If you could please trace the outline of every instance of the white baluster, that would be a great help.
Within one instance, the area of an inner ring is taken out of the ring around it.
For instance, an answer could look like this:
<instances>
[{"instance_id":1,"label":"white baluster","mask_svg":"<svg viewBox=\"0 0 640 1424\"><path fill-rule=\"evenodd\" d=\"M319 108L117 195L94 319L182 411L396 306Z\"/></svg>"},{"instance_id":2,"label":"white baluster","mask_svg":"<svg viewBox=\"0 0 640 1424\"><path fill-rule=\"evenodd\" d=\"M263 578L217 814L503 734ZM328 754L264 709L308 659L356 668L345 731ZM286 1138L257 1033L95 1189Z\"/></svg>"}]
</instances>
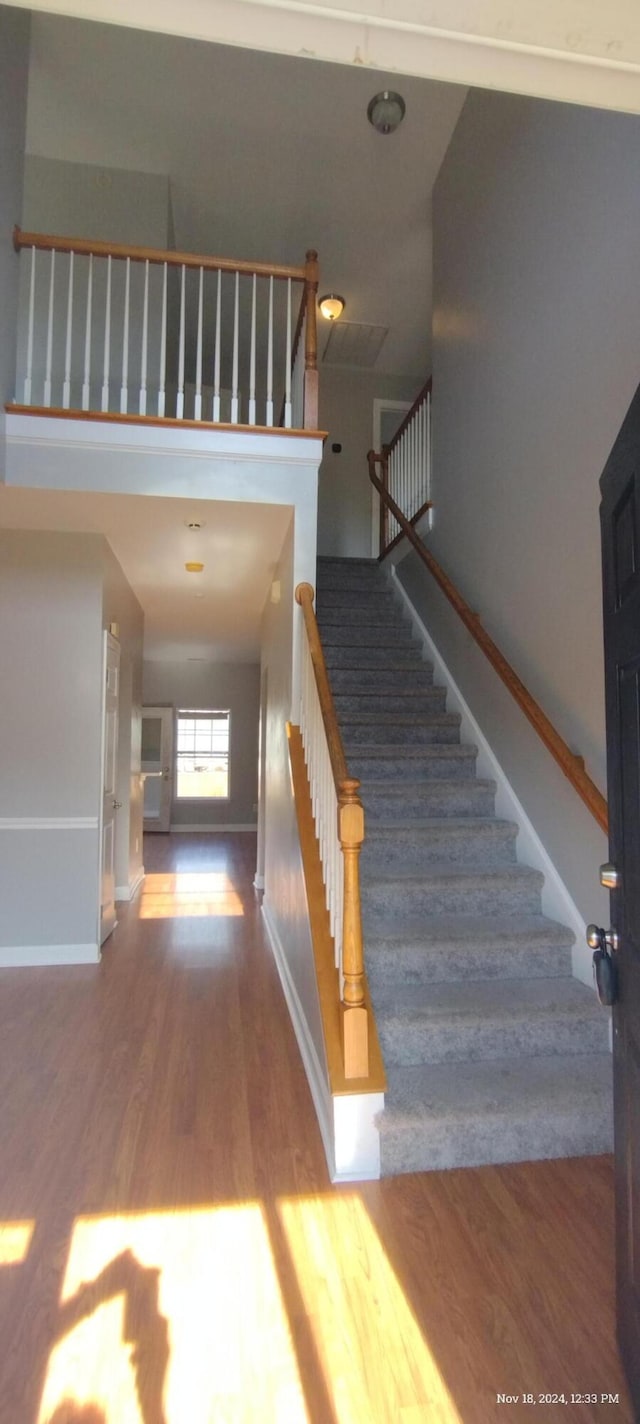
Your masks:
<instances>
[{"instance_id":1,"label":"white baluster","mask_svg":"<svg viewBox=\"0 0 640 1424\"><path fill-rule=\"evenodd\" d=\"M101 408L103 412L107 412L109 407L109 385L110 351L111 300L111 269L112 259L110 254L107 259L107 274L105 304L104 354L103 365L103 378Z\"/></svg>"},{"instance_id":2,"label":"white baluster","mask_svg":"<svg viewBox=\"0 0 640 1424\"><path fill-rule=\"evenodd\" d=\"M432 396L430 391L427 397L426 444L427 450L427 499L432 499L432 434ZM429 513L429 527L432 527L433 517L433 509Z\"/></svg>"},{"instance_id":3,"label":"white baluster","mask_svg":"<svg viewBox=\"0 0 640 1424\"><path fill-rule=\"evenodd\" d=\"M125 284L123 326L122 376L120 396L120 413L127 414L128 402L128 373L129 351L129 327L130 305L130 258L127 256L125 267Z\"/></svg>"},{"instance_id":4,"label":"white baluster","mask_svg":"<svg viewBox=\"0 0 640 1424\"><path fill-rule=\"evenodd\" d=\"M158 417L164 417L165 413L166 389L166 361L167 327L167 264L165 261L163 268L162 300L161 317L160 354L158 409Z\"/></svg>"},{"instance_id":5,"label":"white baluster","mask_svg":"<svg viewBox=\"0 0 640 1424\"><path fill-rule=\"evenodd\" d=\"M202 358L203 336L203 268L199 267L198 309L197 345L196 360L196 382L194 412L194 419L199 422L202 418Z\"/></svg>"},{"instance_id":6,"label":"white baluster","mask_svg":"<svg viewBox=\"0 0 640 1424\"><path fill-rule=\"evenodd\" d=\"M267 380L266 403L266 425L269 427L273 426L273 284L274 278L270 275L269 282L268 334L267 349Z\"/></svg>"},{"instance_id":7,"label":"white baluster","mask_svg":"<svg viewBox=\"0 0 640 1424\"><path fill-rule=\"evenodd\" d=\"M55 252L52 248L51 253L47 334L46 353L46 362L44 388L44 406L51 407L52 379L52 352L53 330L54 294L55 268Z\"/></svg>"},{"instance_id":8,"label":"white baluster","mask_svg":"<svg viewBox=\"0 0 640 1424\"><path fill-rule=\"evenodd\" d=\"M82 409L86 411L90 405L90 378L91 356L92 314L93 259L93 255L89 254L88 272L84 355L84 370L82 392Z\"/></svg>"},{"instance_id":9,"label":"white baluster","mask_svg":"<svg viewBox=\"0 0 640 1424\"><path fill-rule=\"evenodd\" d=\"M181 264L181 273L180 309L179 342L178 383L176 410L176 417L179 421L184 418L184 378L185 356L185 289L186 273L185 264Z\"/></svg>"},{"instance_id":10,"label":"white baluster","mask_svg":"<svg viewBox=\"0 0 640 1424\"><path fill-rule=\"evenodd\" d=\"M248 425L256 425L256 403L255 394L256 372L256 276L254 272L252 282L251 336L250 343L250 366Z\"/></svg>"},{"instance_id":11,"label":"white baluster","mask_svg":"<svg viewBox=\"0 0 640 1424\"><path fill-rule=\"evenodd\" d=\"M292 344L291 321L291 279L287 278L287 315L285 369L285 394L284 427L290 430L292 423L291 388L291 354Z\"/></svg>"},{"instance_id":12,"label":"white baluster","mask_svg":"<svg viewBox=\"0 0 640 1424\"><path fill-rule=\"evenodd\" d=\"M65 349L65 362L62 405L67 410L70 404L71 358L72 330L74 254L72 250L69 255L69 269L67 303L67 315Z\"/></svg>"},{"instance_id":13,"label":"white baluster","mask_svg":"<svg viewBox=\"0 0 640 1424\"><path fill-rule=\"evenodd\" d=\"M239 274L236 270L235 277L234 311L233 346L232 377L231 424L237 424L239 419L238 363L239 344Z\"/></svg>"},{"instance_id":14,"label":"white baluster","mask_svg":"<svg viewBox=\"0 0 640 1424\"><path fill-rule=\"evenodd\" d=\"M221 356L221 273L218 269L217 280L216 311L215 345L214 366L214 388L212 418L214 422L220 422L220 378Z\"/></svg>"},{"instance_id":15,"label":"white baluster","mask_svg":"<svg viewBox=\"0 0 640 1424\"><path fill-rule=\"evenodd\" d=\"M149 294L149 261L146 259L144 273L143 312L141 358L141 375L139 399L139 414L145 416L147 412L147 376L148 354L148 316Z\"/></svg>"},{"instance_id":16,"label":"white baluster","mask_svg":"<svg viewBox=\"0 0 640 1424\"><path fill-rule=\"evenodd\" d=\"M34 325L35 295L35 272L36 250L32 245L31 252L29 294L29 303L27 345L26 374L24 384L24 402L27 406L31 404L32 388Z\"/></svg>"}]
</instances>

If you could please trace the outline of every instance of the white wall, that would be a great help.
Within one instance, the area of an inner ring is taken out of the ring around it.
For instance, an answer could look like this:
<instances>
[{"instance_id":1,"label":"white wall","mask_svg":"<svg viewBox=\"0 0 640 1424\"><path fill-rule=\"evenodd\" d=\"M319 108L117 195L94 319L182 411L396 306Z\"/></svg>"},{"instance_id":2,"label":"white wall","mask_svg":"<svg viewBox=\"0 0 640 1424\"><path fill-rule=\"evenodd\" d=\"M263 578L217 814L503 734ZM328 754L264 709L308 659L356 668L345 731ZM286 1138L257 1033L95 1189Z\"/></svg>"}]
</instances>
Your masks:
<instances>
[{"instance_id":1,"label":"white wall","mask_svg":"<svg viewBox=\"0 0 640 1424\"><path fill-rule=\"evenodd\" d=\"M38 947L96 947L98 902L98 818L100 779L102 572L102 537L14 530L0 530L0 665L3 669L3 687L0 702L0 963L7 962L34 961L33 950Z\"/></svg>"},{"instance_id":2,"label":"white wall","mask_svg":"<svg viewBox=\"0 0 640 1424\"><path fill-rule=\"evenodd\" d=\"M21 221L28 71L30 15L16 9L1 7L0 12L0 408L14 395L15 339L17 316L17 292L18 258L13 249L12 233L14 225ZM0 478L4 475L0 465Z\"/></svg>"},{"instance_id":3,"label":"white wall","mask_svg":"<svg viewBox=\"0 0 640 1424\"><path fill-rule=\"evenodd\" d=\"M143 701L147 705L230 710L230 799L224 801L182 802L172 798L171 828L192 824L217 826L230 825L255 825L257 820L256 804L258 799L257 774L260 672L259 665L145 661L143 681Z\"/></svg>"},{"instance_id":4,"label":"white wall","mask_svg":"<svg viewBox=\"0 0 640 1424\"><path fill-rule=\"evenodd\" d=\"M605 790L605 744L598 504L598 479L639 378L640 287L637 281L637 235L640 228L640 121L504 95L469 95L434 194L434 471L435 527L429 543L510 661L599 785ZM608 912L597 882L598 862L606 857L606 841L500 689L497 679L484 671L411 554L400 573L585 918Z\"/></svg>"},{"instance_id":5,"label":"white wall","mask_svg":"<svg viewBox=\"0 0 640 1424\"><path fill-rule=\"evenodd\" d=\"M350 557L371 557L372 487L369 479L366 456L373 442L373 404L375 397L412 402L429 374L429 369L417 375L413 381L365 370L344 369L321 366L320 377L319 422L321 429L328 432L319 477L318 518L318 552L322 555ZM342 444L341 454L334 454L331 449L332 442Z\"/></svg>"},{"instance_id":6,"label":"white wall","mask_svg":"<svg viewBox=\"0 0 640 1424\"><path fill-rule=\"evenodd\" d=\"M102 626L107 629L111 623L118 623L120 647L120 668L116 799L122 804L116 815L115 876L117 890L125 900L139 881L143 868L142 847L143 791L141 777L141 733L142 669L144 618L142 609L109 545L103 539L103 589Z\"/></svg>"}]
</instances>

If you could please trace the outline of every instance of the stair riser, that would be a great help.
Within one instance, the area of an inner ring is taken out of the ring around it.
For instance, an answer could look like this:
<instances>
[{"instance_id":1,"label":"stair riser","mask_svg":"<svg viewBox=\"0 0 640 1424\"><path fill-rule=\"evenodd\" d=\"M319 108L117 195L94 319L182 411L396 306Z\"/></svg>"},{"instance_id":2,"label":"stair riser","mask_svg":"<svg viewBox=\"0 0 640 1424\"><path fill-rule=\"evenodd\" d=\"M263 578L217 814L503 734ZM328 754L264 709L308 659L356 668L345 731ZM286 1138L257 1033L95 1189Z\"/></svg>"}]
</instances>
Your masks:
<instances>
[{"instance_id":1,"label":"stair riser","mask_svg":"<svg viewBox=\"0 0 640 1424\"><path fill-rule=\"evenodd\" d=\"M426 943L422 945L375 950L371 944L367 947L367 975L370 989L375 998L375 990L392 986L413 985L417 987L437 983L455 983L461 980L473 981L538 978L565 977L571 974L571 952L569 948L559 950L557 946L533 946L524 943L505 950L503 946L471 945L448 951Z\"/></svg>"},{"instance_id":2,"label":"stair riser","mask_svg":"<svg viewBox=\"0 0 640 1424\"><path fill-rule=\"evenodd\" d=\"M525 1019L496 1020L492 1023L470 1024L443 1021L422 1023L400 1018L378 1016L377 1025L385 1063L405 1066L466 1061L495 1061L514 1057L543 1055L547 1056L607 1052L608 1026L605 1018L586 1017L568 1013Z\"/></svg>"},{"instance_id":3,"label":"stair riser","mask_svg":"<svg viewBox=\"0 0 640 1424\"><path fill-rule=\"evenodd\" d=\"M400 754L370 758L355 749L348 759L350 774L359 778L365 787L367 779L401 781L414 785L423 780L428 783L443 780L458 780L468 783L475 778L475 755L468 755L465 747L452 749L450 755L429 756L426 750L424 756L407 756L403 758ZM460 755L455 755L459 749Z\"/></svg>"},{"instance_id":4,"label":"stair riser","mask_svg":"<svg viewBox=\"0 0 640 1424\"><path fill-rule=\"evenodd\" d=\"M361 861L363 884L368 875L397 867L418 872L431 864L445 861L457 866L482 864L488 868L515 863L515 836L509 831L502 831L497 822L489 820L483 830L474 829L465 834L458 826L454 828L440 827L425 830L422 826L409 829L394 828L385 833L373 824L369 827L361 853Z\"/></svg>"},{"instance_id":5,"label":"stair riser","mask_svg":"<svg viewBox=\"0 0 640 1424\"><path fill-rule=\"evenodd\" d=\"M358 669L383 669L387 671L395 669L412 678L415 670L420 671L424 668L417 644L397 647L394 642L394 647L372 646L357 648L352 646L328 645L323 647L326 665L330 672L333 668ZM333 678L329 678L333 686Z\"/></svg>"},{"instance_id":6,"label":"stair riser","mask_svg":"<svg viewBox=\"0 0 640 1424\"><path fill-rule=\"evenodd\" d=\"M432 1133L404 1130L401 1136L385 1128L384 1118L381 1123L381 1174L437 1170L512 1162L604 1154L612 1152L613 1140L610 1104L578 1121L572 1113L562 1118L555 1114L548 1123L537 1121L533 1124L527 1115L506 1129L501 1119L485 1118L460 1120L445 1135L438 1124Z\"/></svg>"},{"instance_id":7,"label":"stair riser","mask_svg":"<svg viewBox=\"0 0 640 1424\"><path fill-rule=\"evenodd\" d=\"M386 722L359 724L345 721L341 725L342 738L347 755L351 749L363 746L406 746L413 747L421 745L444 744L458 744L460 737L459 721L426 721L413 724Z\"/></svg>"},{"instance_id":8,"label":"stair riser","mask_svg":"<svg viewBox=\"0 0 640 1424\"><path fill-rule=\"evenodd\" d=\"M365 941L367 932L375 932L376 926L386 923L400 925L408 919L415 920L416 915L424 915L426 928L429 916L441 914L517 915L541 912L539 888L533 888L526 879L519 883L514 879L508 884L492 883L491 874L465 877L462 884L455 879L431 883L427 877L422 881L408 881L363 883L361 887Z\"/></svg>"},{"instance_id":9,"label":"stair riser","mask_svg":"<svg viewBox=\"0 0 640 1424\"><path fill-rule=\"evenodd\" d=\"M320 626L322 644L325 652L331 647L346 646L355 649L370 646L393 649L398 645L412 648L415 654L419 651L419 645L414 638L411 627L407 623L383 624L377 626L363 625L347 625L342 622L329 623L325 621Z\"/></svg>"},{"instance_id":10,"label":"stair riser","mask_svg":"<svg viewBox=\"0 0 640 1424\"><path fill-rule=\"evenodd\" d=\"M332 609L346 609L363 612L373 621L387 609L393 609L397 615L399 606L393 591L389 589L372 587L365 589L353 589L348 592L324 588L317 598L317 610L319 614Z\"/></svg>"},{"instance_id":11,"label":"stair riser","mask_svg":"<svg viewBox=\"0 0 640 1424\"><path fill-rule=\"evenodd\" d=\"M334 693L334 701L339 721L348 721L350 715L370 717L374 719L387 712L405 716L427 716L433 713L444 712L446 701L446 689L442 687L434 687L417 695L407 696L392 692L354 693L348 694Z\"/></svg>"},{"instance_id":12,"label":"stair riser","mask_svg":"<svg viewBox=\"0 0 640 1424\"><path fill-rule=\"evenodd\" d=\"M330 679L333 692L338 695L346 693L355 695L367 691L371 696L397 693L399 679L397 670L387 670L383 668L376 668L352 670L348 667L340 668L334 665L332 669ZM410 686L424 691L433 685L433 667L427 663L419 663L410 672Z\"/></svg>"},{"instance_id":13,"label":"stair riser","mask_svg":"<svg viewBox=\"0 0 640 1424\"><path fill-rule=\"evenodd\" d=\"M396 626L405 630L411 627L393 599L372 594L359 605L351 602L348 598L333 604L328 603L326 595L322 596L322 601L318 603L317 612L318 621L321 629L333 627L337 624L351 626L355 631L363 628Z\"/></svg>"},{"instance_id":14,"label":"stair riser","mask_svg":"<svg viewBox=\"0 0 640 1424\"><path fill-rule=\"evenodd\" d=\"M364 788L361 792L368 827L381 820L421 819L431 817L460 817L493 816L495 792L478 786L474 783L459 782L454 785L447 783L444 791L439 794L438 783L418 789L408 785L401 793L385 793L381 790L373 792Z\"/></svg>"}]
</instances>

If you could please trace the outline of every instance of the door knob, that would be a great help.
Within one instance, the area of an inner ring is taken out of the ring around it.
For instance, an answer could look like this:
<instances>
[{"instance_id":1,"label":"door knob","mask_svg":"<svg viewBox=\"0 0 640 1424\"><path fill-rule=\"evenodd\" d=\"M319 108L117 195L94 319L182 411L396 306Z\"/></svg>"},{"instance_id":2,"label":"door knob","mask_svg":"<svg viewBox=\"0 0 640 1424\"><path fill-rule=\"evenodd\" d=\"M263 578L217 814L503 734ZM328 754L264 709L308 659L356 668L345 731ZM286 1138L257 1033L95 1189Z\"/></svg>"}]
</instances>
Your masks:
<instances>
[{"instance_id":1,"label":"door knob","mask_svg":"<svg viewBox=\"0 0 640 1424\"><path fill-rule=\"evenodd\" d=\"M123 803L122 802L115 799L113 799L112 805L114 810L120 809L121 808Z\"/></svg>"},{"instance_id":2,"label":"door knob","mask_svg":"<svg viewBox=\"0 0 640 1424\"><path fill-rule=\"evenodd\" d=\"M603 888L614 890L618 888L620 882L617 868L611 863L605 863L600 868L600 882Z\"/></svg>"},{"instance_id":3,"label":"door knob","mask_svg":"<svg viewBox=\"0 0 640 1424\"><path fill-rule=\"evenodd\" d=\"M613 956L619 947L619 936L613 929L608 932L594 924L589 924L586 935L588 946L594 950L593 959L593 967L597 990L600 1001L604 1006L611 1006L617 998L617 968Z\"/></svg>"}]
</instances>

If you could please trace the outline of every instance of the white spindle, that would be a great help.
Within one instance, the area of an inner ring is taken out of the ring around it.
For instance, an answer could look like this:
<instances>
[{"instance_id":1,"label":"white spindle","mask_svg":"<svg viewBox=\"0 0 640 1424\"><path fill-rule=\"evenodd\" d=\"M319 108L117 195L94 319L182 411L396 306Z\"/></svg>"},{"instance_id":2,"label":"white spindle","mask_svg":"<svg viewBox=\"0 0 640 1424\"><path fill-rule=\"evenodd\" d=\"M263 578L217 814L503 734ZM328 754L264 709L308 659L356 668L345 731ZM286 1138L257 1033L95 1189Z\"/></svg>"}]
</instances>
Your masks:
<instances>
[{"instance_id":1,"label":"white spindle","mask_svg":"<svg viewBox=\"0 0 640 1424\"><path fill-rule=\"evenodd\" d=\"M63 408L68 409L70 405L71 359L72 333L74 254L72 250L69 255L69 268L67 302L67 314L65 348L65 364L63 384L63 395L62 402Z\"/></svg>"},{"instance_id":2,"label":"white spindle","mask_svg":"<svg viewBox=\"0 0 640 1424\"><path fill-rule=\"evenodd\" d=\"M128 380L129 346L130 293L130 258L127 257L125 267L125 286L123 320L122 378L120 396L120 412L126 415L128 406Z\"/></svg>"},{"instance_id":3,"label":"white spindle","mask_svg":"<svg viewBox=\"0 0 640 1424\"><path fill-rule=\"evenodd\" d=\"M184 416L184 378L185 356L185 291L186 273L185 264L181 265L180 311L179 338L178 387L176 409L176 416L180 421Z\"/></svg>"},{"instance_id":4,"label":"white spindle","mask_svg":"<svg viewBox=\"0 0 640 1424\"><path fill-rule=\"evenodd\" d=\"M220 380L221 358L221 273L218 269L217 280L216 309L215 345L214 364L214 388L212 418L214 422L220 422Z\"/></svg>"},{"instance_id":5,"label":"white spindle","mask_svg":"<svg viewBox=\"0 0 640 1424\"><path fill-rule=\"evenodd\" d=\"M250 345L250 363L248 425L256 425L256 403L255 394L256 372L256 276L254 272L252 282L251 334Z\"/></svg>"},{"instance_id":6,"label":"white spindle","mask_svg":"<svg viewBox=\"0 0 640 1424\"><path fill-rule=\"evenodd\" d=\"M111 304L111 269L112 259L110 254L107 259L107 273L105 305L104 350L102 397L101 406L103 413L109 410L109 385Z\"/></svg>"},{"instance_id":7,"label":"white spindle","mask_svg":"<svg viewBox=\"0 0 640 1424\"><path fill-rule=\"evenodd\" d=\"M148 315L149 293L149 261L145 260L143 302L142 342L141 349L141 374L139 400L139 415L145 416L147 411L147 374L148 352Z\"/></svg>"},{"instance_id":8,"label":"white spindle","mask_svg":"<svg viewBox=\"0 0 640 1424\"><path fill-rule=\"evenodd\" d=\"M427 498L432 500L432 397L430 391L427 398L426 444L427 452ZM433 515L433 509L429 513L429 527L432 527Z\"/></svg>"},{"instance_id":9,"label":"white spindle","mask_svg":"<svg viewBox=\"0 0 640 1424\"><path fill-rule=\"evenodd\" d=\"M266 404L266 426L273 427L273 284L274 278L270 275L269 283L268 328L267 353L267 381Z\"/></svg>"},{"instance_id":10,"label":"white spindle","mask_svg":"<svg viewBox=\"0 0 640 1424\"><path fill-rule=\"evenodd\" d=\"M291 355L292 343L291 320L291 279L287 278L287 314L286 337L285 376L285 394L284 427L290 430L292 423L291 386Z\"/></svg>"},{"instance_id":11,"label":"white spindle","mask_svg":"<svg viewBox=\"0 0 640 1424\"><path fill-rule=\"evenodd\" d=\"M165 413L166 389L166 361L167 327L167 265L165 261L163 268L162 300L161 319L160 350L159 385L158 404L158 416L164 417Z\"/></svg>"},{"instance_id":12,"label":"white spindle","mask_svg":"<svg viewBox=\"0 0 640 1424\"><path fill-rule=\"evenodd\" d=\"M238 367L239 343L239 274L236 270L235 277L234 308L232 378L231 423L237 425L239 417Z\"/></svg>"},{"instance_id":13,"label":"white spindle","mask_svg":"<svg viewBox=\"0 0 640 1424\"><path fill-rule=\"evenodd\" d=\"M36 250L32 245L31 252L29 294L26 370L24 385L24 405L31 405L32 389L33 354L34 330L35 292L35 272Z\"/></svg>"},{"instance_id":14,"label":"white spindle","mask_svg":"<svg viewBox=\"0 0 640 1424\"><path fill-rule=\"evenodd\" d=\"M93 264L93 255L90 253L88 268L87 293L85 328L84 363L84 368L82 392L82 410L88 410L90 405L90 380L91 358L92 312Z\"/></svg>"},{"instance_id":15,"label":"white spindle","mask_svg":"<svg viewBox=\"0 0 640 1424\"><path fill-rule=\"evenodd\" d=\"M44 384L44 407L51 407L52 379L53 314L54 310L55 256L55 252L52 248L51 253L47 333L45 379Z\"/></svg>"},{"instance_id":16,"label":"white spindle","mask_svg":"<svg viewBox=\"0 0 640 1424\"><path fill-rule=\"evenodd\" d=\"M199 267L198 307L197 345L196 360L196 379L194 413L195 420L200 421L202 417L202 358L203 336L203 268Z\"/></svg>"}]
</instances>

